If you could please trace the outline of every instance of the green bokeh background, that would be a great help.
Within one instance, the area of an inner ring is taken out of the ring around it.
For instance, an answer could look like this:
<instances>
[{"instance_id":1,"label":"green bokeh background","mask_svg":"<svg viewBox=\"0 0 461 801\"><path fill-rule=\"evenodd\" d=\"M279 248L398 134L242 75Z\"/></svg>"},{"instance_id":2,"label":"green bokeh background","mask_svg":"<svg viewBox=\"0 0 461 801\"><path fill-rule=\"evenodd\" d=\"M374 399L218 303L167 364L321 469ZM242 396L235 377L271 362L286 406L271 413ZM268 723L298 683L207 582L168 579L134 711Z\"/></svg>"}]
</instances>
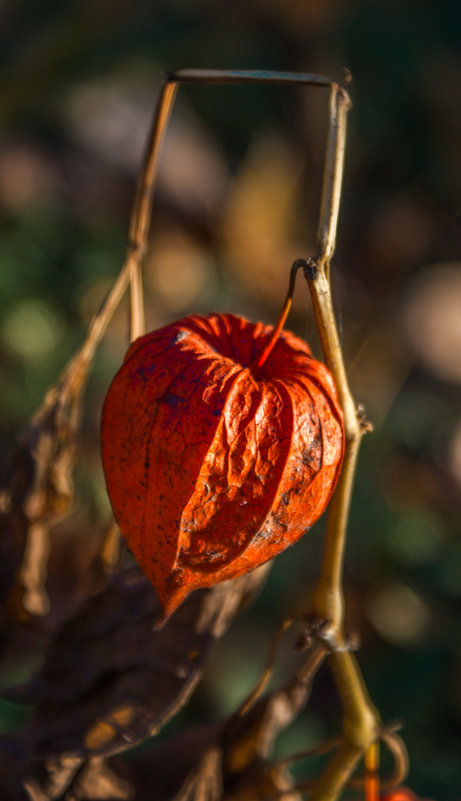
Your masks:
<instances>
[{"instance_id":1,"label":"green bokeh background","mask_svg":"<svg viewBox=\"0 0 461 801\"><path fill-rule=\"evenodd\" d=\"M162 71L185 67L256 68L322 72L338 78L344 65L352 71L352 108L344 199L335 269L336 304L355 395L365 403L377 430L364 442L352 509L346 575L349 628L361 634L360 663L384 721L401 718L411 758L410 784L420 795L439 801L455 801L461 785L461 533L460 528L461 444L461 328L452 322L451 304L461 285L459 205L461 109L461 6L455 2L343 2L250 0L218 3L207 0L55 2L4 0L0 9L0 393L2 462L15 437L84 336L88 322L122 264L136 171L130 138L111 146L111 133L128 120L137 141L146 135L149 106L154 106ZM154 258L146 267L147 305L150 328L191 311L225 310L274 321L290 264L280 253L280 282L272 293L263 278L241 283L226 232L227 210L242 168L265 137L277 140L299 165L299 189L293 231L297 241L311 242L319 193L325 106L296 89L182 89L177 109L179 146L195 133L204 151L218 160L227 188L213 201L213 170L205 160L202 188L184 179L188 197L181 197L181 173L160 183L153 229L163 243L155 258L165 256L197 265L201 280L185 272L191 288L178 296ZM255 681L276 623L289 611L304 609L321 556L321 522L310 536L278 558L263 593L211 655L206 675L180 725L196 719L213 720L230 711ZM78 500L95 529L109 515L99 460L98 421L104 391L123 354L127 335L127 309L121 308L98 355L88 390L78 474ZM327 676L317 684L309 709L282 738L279 751L300 750L336 730L339 711ZM304 287L299 287L290 326L302 335L312 334L313 325ZM24 710L5 702L0 708L2 730L15 729L23 723ZM277 678L285 676L292 661L281 656ZM424 343L441 338L435 357ZM104 101L116 97L104 125Z\"/></svg>"}]
</instances>

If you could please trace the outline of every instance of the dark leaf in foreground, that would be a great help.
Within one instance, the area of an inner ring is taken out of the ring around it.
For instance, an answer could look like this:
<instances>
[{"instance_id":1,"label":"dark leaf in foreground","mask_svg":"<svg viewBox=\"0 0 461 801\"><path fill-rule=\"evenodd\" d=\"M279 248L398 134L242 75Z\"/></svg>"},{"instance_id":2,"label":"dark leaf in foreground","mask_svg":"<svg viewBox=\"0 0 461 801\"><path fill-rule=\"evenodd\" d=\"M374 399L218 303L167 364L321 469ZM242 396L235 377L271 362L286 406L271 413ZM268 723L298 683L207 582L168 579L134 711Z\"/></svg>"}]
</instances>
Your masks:
<instances>
[{"instance_id":1,"label":"dark leaf in foreground","mask_svg":"<svg viewBox=\"0 0 461 801\"><path fill-rule=\"evenodd\" d=\"M86 602L77 617L62 628L51 645L43 670L23 692L23 699L38 706L26 735L35 755L45 758L64 753L84 756L90 754L107 754L126 749L152 735L185 703L202 672L205 657L212 641L223 634L244 599L258 587L266 570L260 570L207 591L196 592L161 630L153 630L161 609L151 585L137 568L115 577L106 589Z\"/></svg>"}]
</instances>

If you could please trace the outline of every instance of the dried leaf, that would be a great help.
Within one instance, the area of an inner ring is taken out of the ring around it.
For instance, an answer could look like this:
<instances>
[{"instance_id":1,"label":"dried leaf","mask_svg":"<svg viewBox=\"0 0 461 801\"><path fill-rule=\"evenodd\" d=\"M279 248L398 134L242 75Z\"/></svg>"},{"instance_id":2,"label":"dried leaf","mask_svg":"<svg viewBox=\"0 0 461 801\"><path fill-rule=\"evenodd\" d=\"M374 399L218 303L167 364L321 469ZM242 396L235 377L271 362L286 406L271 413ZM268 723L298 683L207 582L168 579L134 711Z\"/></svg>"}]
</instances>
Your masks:
<instances>
[{"instance_id":1,"label":"dried leaf","mask_svg":"<svg viewBox=\"0 0 461 801\"><path fill-rule=\"evenodd\" d=\"M21 690L21 700L37 704L37 710L25 735L35 757L48 758L65 753L75 756L103 755L126 749L154 734L185 703L201 674L207 651L213 640L224 632L244 599L263 579L265 569L233 582L228 582L210 591L194 594L161 631L153 629L159 610L159 604L151 585L137 568L114 578L105 590L87 601L75 619L62 628L49 649L45 665L38 677Z\"/></svg>"},{"instance_id":2,"label":"dried leaf","mask_svg":"<svg viewBox=\"0 0 461 801\"><path fill-rule=\"evenodd\" d=\"M273 765L266 761L278 734L297 716L308 700L312 681L326 654L325 646L317 645L294 677L284 686L263 698L243 715L236 713L219 726L202 726L184 731L130 760L131 779L137 796L143 797L148 791L151 801L195 801L217 797L230 801L260 801L265 796L275 800L281 792L291 801L299 801L299 794L284 763Z\"/></svg>"},{"instance_id":3,"label":"dried leaf","mask_svg":"<svg viewBox=\"0 0 461 801\"><path fill-rule=\"evenodd\" d=\"M106 759L96 757L88 760L84 767L73 781L71 791L66 794L66 801L127 801L133 798L132 785L112 770Z\"/></svg>"},{"instance_id":4,"label":"dried leaf","mask_svg":"<svg viewBox=\"0 0 461 801\"><path fill-rule=\"evenodd\" d=\"M217 743L205 750L196 768L190 773L179 792L174 797L173 801L233 801L262 801L262 799L276 799L281 791L288 801L300 801L300 797L294 788L292 793L287 792L292 788L294 783L292 778L284 767L273 767L268 763L257 761L252 763L251 768L236 776L223 775L223 765L224 755L222 749Z\"/></svg>"},{"instance_id":5,"label":"dried leaf","mask_svg":"<svg viewBox=\"0 0 461 801\"><path fill-rule=\"evenodd\" d=\"M178 792L173 801L219 801L222 793L222 752L220 747L215 744L206 750L203 755L194 771L189 775L180 791Z\"/></svg>"},{"instance_id":6,"label":"dried leaf","mask_svg":"<svg viewBox=\"0 0 461 801\"><path fill-rule=\"evenodd\" d=\"M245 772L230 788L226 787L225 793L222 797L223 801L279 801L301 801L302 796L297 792L294 781L286 768L273 767L267 763L258 762L253 765L251 770Z\"/></svg>"},{"instance_id":7,"label":"dried leaf","mask_svg":"<svg viewBox=\"0 0 461 801\"><path fill-rule=\"evenodd\" d=\"M48 610L49 602L45 587L50 527L68 512L73 499L73 468L77 447L77 436L80 422L82 397L90 367L102 336L128 285L129 264L125 264L100 310L92 321L85 341L80 349L64 368L56 384L49 389L41 405L20 437L4 483L0 488L0 541L2 545L2 557L0 561L0 598L4 603L9 599L16 612L21 614L23 607L30 614L42 614Z\"/></svg>"},{"instance_id":8,"label":"dried leaf","mask_svg":"<svg viewBox=\"0 0 461 801\"><path fill-rule=\"evenodd\" d=\"M34 763L35 775L25 777L24 785L32 801L53 801L58 798L62 797L62 793L69 787L73 780L83 761L81 758L73 756L62 756L48 761L46 765L39 763Z\"/></svg>"},{"instance_id":9,"label":"dried leaf","mask_svg":"<svg viewBox=\"0 0 461 801\"><path fill-rule=\"evenodd\" d=\"M197 773L197 767L201 764L204 754L212 748L219 748L220 725L207 723L190 728L181 727L180 731L159 742L153 742L149 748L143 748L131 754L129 760L123 760L123 768L133 787L135 798L145 798L151 801L173 801L179 793L184 791L188 787L193 788L193 780ZM112 768L118 772L122 760L117 756L109 758Z\"/></svg>"},{"instance_id":10,"label":"dried leaf","mask_svg":"<svg viewBox=\"0 0 461 801\"><path fill-rule=\"evenodd\" d=\"M81 398L86 379L88 363L79 360L71 364L55 387L49 390L41 406L19 439L6 482L1 491L2 503L0 527L5 559L0 560L0 578L4 600L10 595L18 577L23 591L22 605L28 613L38 615L46 613L50 607L45 586L49 547L49 528L68 512L73 498L72 472L76 453L76 436L80 419Z\"/></svg>"},{"instance_id":11,"label":"dried leaf","mask_svg":"<svg viewBox=\"0 0 461 801\"><path fill-rule=\"evenodd\" d=\"M247 769L253 762L267 758L279 733L289 725L306 705L309 698L313 679L323 662L327 653L325 645L321 643L315 645L305 662L288 683L261 699L243 715L236 715L230 719L227 729L226 766L232 772L241 772Z\"/></svg>"}]
</instances>

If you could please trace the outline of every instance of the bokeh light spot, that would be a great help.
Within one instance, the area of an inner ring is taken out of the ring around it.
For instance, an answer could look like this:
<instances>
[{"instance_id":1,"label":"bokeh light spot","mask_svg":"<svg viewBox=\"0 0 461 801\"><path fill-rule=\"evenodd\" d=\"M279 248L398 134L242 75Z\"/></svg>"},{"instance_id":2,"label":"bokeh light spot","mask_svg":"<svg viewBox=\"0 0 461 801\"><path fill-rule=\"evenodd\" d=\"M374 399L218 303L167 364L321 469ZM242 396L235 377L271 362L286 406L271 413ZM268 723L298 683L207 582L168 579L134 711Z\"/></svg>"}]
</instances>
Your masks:
<instances>
[{"instance_id":1,"label":"bokeh light spot","mask_svg":"<svg viewBox=\"0 0 461 801\"><path fill-rule=\"evenodd\" d=\"M374 590L368 602L367 609L368 617L375 628L384 639L395 645L409 647L417 644L427 636L429 630L430 618L428 608L422 599L409 587L403 584L396 583Z\"/></svg>"},{"instance_id":2,"label":"bokeh light spot","mask_svg":"<svg viewBox=\"0 0 461 801\"><path fill-rule=\"evenodd\" d=\"M59 340L60 325L56 315L47 303L37 298L25 300L14 308L6 315L3 326L3 336L6 344L17 356L29 360L46 356L57 344Z\"/></svg>"}]
</instances>

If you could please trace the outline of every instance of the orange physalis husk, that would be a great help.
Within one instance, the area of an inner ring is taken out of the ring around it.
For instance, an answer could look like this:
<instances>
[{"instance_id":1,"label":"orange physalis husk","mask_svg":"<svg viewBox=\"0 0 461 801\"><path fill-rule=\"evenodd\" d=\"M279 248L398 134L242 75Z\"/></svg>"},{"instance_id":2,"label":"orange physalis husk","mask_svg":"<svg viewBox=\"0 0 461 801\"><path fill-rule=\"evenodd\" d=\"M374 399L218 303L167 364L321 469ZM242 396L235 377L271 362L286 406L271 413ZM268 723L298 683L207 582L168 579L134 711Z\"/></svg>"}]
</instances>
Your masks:
<instances>
[{"instance_id":1,"label":"orange physalis husk","mask_svg":"<svg viewBox=\"0 0 461 801\"><path fill-rule=\"evenodd\" d=\"M381 796L381 801L431 801L428 799L420 799L412 790L408 788L403 786L399 786Z\"/></svg>"},{"instance_id":2,"label":"orange physalis husk","mask_svg":"<svg viewBox=\"0 0 461 801\"><path fill-rule=\"evenodd\" d=\"M167 618L192 590L236 577L259 566L299 539L324 511L336 483L343 455L344 434L342 416L332 378L325 365L313 359L308 345L291 333L282 331L263 366L255 367L270 338L273 328L228 314L193 315L137 339L130 347L105 399L102 423L102 457L109 495L118 524L135 558L156 589Z\"/></svg>"}]
</instances>

